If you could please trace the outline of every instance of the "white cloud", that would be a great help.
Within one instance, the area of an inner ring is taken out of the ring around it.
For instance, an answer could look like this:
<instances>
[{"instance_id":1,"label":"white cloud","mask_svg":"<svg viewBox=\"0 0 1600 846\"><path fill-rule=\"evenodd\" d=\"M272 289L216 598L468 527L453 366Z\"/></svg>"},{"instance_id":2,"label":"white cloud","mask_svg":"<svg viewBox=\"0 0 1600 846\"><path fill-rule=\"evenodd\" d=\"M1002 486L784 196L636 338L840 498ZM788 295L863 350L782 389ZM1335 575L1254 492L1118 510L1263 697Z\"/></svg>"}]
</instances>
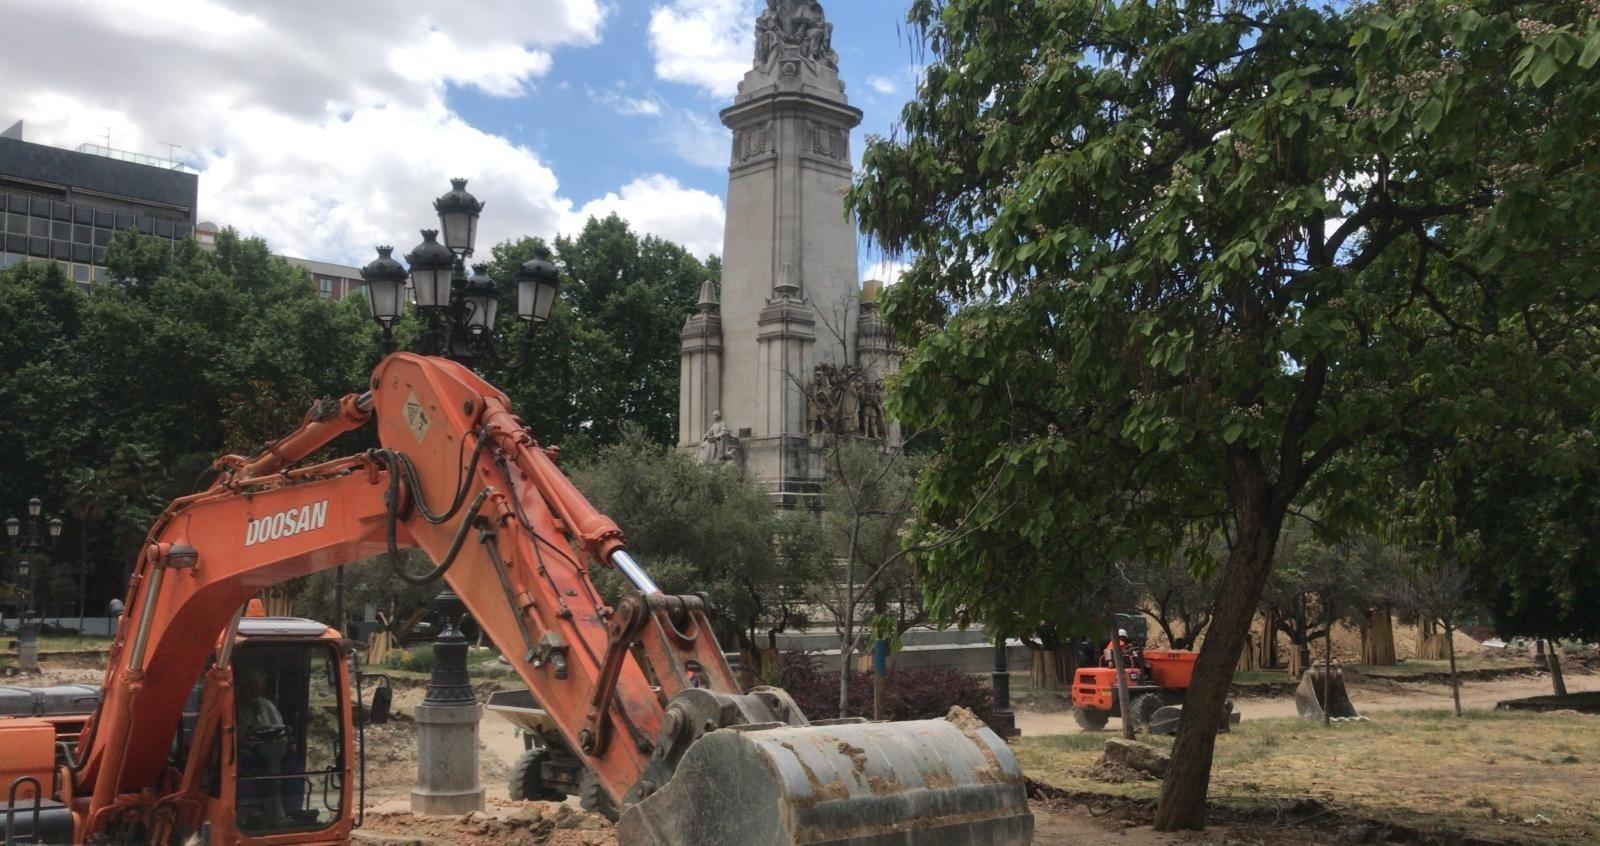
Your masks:
<instances>
[{"instance_id":1,"label":"white cloud","mask_svg":"<svg viewBox=\"0 0 1600 846\"><path fill-rule=\"evenodd\" d=\"M904 261L888 259L882 259L867 266L863 279L883 282L885 286L891 286L898 283L908 267L908 262Z\"/></svg>"},{"instance_id":2,"label":"white cloud","mask_svg":"<svg viewBox=\"0 0 1600 846\"><path fill-rule=\"evenodd\" d=\"M441 81L475 86L491 96L516 97L526 93L526 80L546 74L553 61L548 52L528 49L520 45L508 44L488 48L458 44L442 32L435 31L428 34L419 49L411 47L391 52L391 65L398 74L415 82L431 84Z\"/></svg>"},{"instance_id":3,"label":"white cloud","mask_svg":"<svg viewBox=\"0 0 1600 846\"><path fill-rule=\"evenodd\" d=\"M618 100L615 107L619 113L625 116L661 116L663 108L660 101L655 99L633 98L624 97Z\"/></svg>"},{"instance_id":4,"label":"white cloud","mask_svg":"<svg viewBox=\"0 0 1600 846\"><path fill-rule=\"evenodd\" d=\"M605 105L619 115L630 117L642 116L649 117L658 117L662 115L665 107L661 97L653 91L644 92L643 96L631 96L629 87L626 83L618 81L612 89L602 91L586 86L585 88L590 98Z\"/></svg>"},{"instance_id":5,"label":"white cloud","mask_svg":"<svg viewBox=\"0 0 1600 846\"><path fill-rule=\"evenodd\" d=\"M738 84L753 65L755 0L671 0L653 8L649 28L656 75L662 79L694 85L719 98L731 97L736 93Z\"/></svg>"},{"instance_id":6,"label":"white cloud","mask_svg":"<svg viewBox=\"0 0 1600 846\"><path fill-rule=\"evenodd\" d=\"M866 78L866 85L879 94L884 95L893 95L898 89L897 83L893 80L887 77L875 75L871 75Z\"/></svg>"},{"instance_id":7,"label":"white cloud","mask_svg":"<svg viewBox=\"0 0 1600 846\"><path fill-rule=\"evenodd\" d=\"M721 253L725 210L721 198L699 190L687 188L670 176L655 174L632 181L617 192L583 205L563 227L564 231L574 231L590 217L603 217L614 212L630 222L636 231L647 232L682 244L694 254L701 257Z\"/></svg>"},{"instance_id":8,"label":"white cloud","mask_svg":"<svg viewBox=\"0 0 1600 846\"><path fill-rule=\"evenodd\" d=\"M728 167L732 140L730 131L719 123L715 123L689 110L677 110L668 117L669 125L666 130L666 139L673 152L682 159L697 166L714 170L724 170Z\"/></svg>"},{"instance_id":9,"label":"white cloud","mask_svg":"<svg viewBox=\"0 0 1600 846\"><path fill-rule=\"evenodd\" d=\"M408 249L433 216L428 201L448 189L448 177L468 177L473 191L488 203L480 243L526 234L552 234L574 219L574 201L561 196L556 175L533 151L470 125L445 104L446 85L470 86L494 97L520 97L550 70L554 50L598 42L605 12L598 0L488 0L442 7L428 0L389 0L379 15L368 4L299 0L169 0L133 4L119 0L7 0L7 48L0 52L0 120L25 119L28 140L70 148L111 131L113 147L159 153L167 141L184 145L183 158L202 170L200 216L264 237L282 252L333 261L366 262L376 242ZM617 205L665 206L674 186L645 182L622 189ZM670 238L674 232L702 233L666 219L637 226ZM702 192L684 192L683 203L703 219L709 214ZM65 38L93 61L61 62L58 49Z\"/></svg>"}]
</instances>

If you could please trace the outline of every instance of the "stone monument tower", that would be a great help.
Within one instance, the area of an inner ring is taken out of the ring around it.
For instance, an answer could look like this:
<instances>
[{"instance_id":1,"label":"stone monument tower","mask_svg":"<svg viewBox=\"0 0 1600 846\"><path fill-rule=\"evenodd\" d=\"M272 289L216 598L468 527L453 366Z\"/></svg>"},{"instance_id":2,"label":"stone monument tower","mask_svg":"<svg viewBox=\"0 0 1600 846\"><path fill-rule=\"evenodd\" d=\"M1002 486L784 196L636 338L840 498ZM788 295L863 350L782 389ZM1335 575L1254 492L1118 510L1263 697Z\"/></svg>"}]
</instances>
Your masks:
<instances>
[{"instance_id":1,"label":"stone monument tower","mask_svg":"<svg viewBox=\"0 0 1600 846\"><path fill-rule=\"evenodd\" d=\"M832 41L833 30L818 0L768 0L756 24L755 64L742 81L734 104L720 114L733 135L720 301L709 284L683 330L680 445L707 459L734 461L791 506L816 490L823 474L816 457L816 436L830 431L888 440L891 428L882 424L880 381L889 344L871 304L863 310L855 227L842 202L852 180L850 135L863 116L846 98Z\"/></svg>"}]
</instances>

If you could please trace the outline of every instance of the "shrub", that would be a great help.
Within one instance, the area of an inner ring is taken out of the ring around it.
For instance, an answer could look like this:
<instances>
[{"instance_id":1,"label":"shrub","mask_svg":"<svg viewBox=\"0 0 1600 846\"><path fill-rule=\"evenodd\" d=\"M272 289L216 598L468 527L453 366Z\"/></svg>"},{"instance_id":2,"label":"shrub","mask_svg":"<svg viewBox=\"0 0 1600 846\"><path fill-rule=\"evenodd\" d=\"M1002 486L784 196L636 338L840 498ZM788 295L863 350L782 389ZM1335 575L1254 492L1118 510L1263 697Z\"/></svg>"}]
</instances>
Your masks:
<instances>
[{"instance_id":1,"label":"shrub","mask_svg":"<svg viewBox=\"0 0 1600 846\"><path fill-rule=\"evenodd\" d=\"M884 705L886 719L896 721L941 718L955 705L967 708L986 721L991 717L992 692L979 678L949 667L890 668L886 677ZM782 653L768 667L763 682L784 688L811 719L837 717L839 673L823 671L815 657L804 653ZM852 672L849 696L849 716L873 717L873 675L867 671Z\"/></svg>"},{"instance_id":2,"label":"shrub","mask_svg":"<svg viewBox=\"0 0 1600 846\"><path fill-rule=\"evenodd\" d=\"M415 649L391 651L385 658L383 664L386 668L419 673L431 673L436 663L433 649L429 646L424 646Z\"/></svg>"}]
</instances>

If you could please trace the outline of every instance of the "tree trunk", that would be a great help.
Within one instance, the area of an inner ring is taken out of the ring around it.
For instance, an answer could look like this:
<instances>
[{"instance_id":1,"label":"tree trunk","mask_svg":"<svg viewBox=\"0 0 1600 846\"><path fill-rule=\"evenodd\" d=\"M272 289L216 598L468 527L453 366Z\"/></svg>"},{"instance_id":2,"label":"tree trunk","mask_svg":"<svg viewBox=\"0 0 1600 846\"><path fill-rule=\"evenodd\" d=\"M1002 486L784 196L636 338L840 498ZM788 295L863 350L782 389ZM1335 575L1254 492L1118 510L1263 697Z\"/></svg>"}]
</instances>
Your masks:
<instances>
[{"instance_id":1,"label":"tree trunk","mask_svg":"<svg viewBox=\"0 0 1600 846\"><path fill-rule=\"evenodd\" d=\"M1237 672L1250 672L1260 669L1259 659L1261 650L1257 648L1252 631L1250 640L1242 651L1235 668Z\"/></svg>"},{"instance_id":2,"label":"tree trunk","mask_svg":"<svg viewBox=\"0 0 1600 846\"><path fill-rule=\"evenodd\" d=\"M1034 689L1044 691L1058 691L1066 688L1074 670L1073 655L1069 649L1039 649L1030 651L1031 663L1030 680Z\"/></svg>"},{"instance_id":3,"label":"tree trunk","mask_svg":"<svg viewBox=\"0 0 1600 846\"><path fill-rule=\"evenodd\" d=\"M1265 669L1275 669L1279 668L1277 647L1278 631L1278 618L1276 612L1269 610L1264 616L1263 640L1261 646L1260 668Z\"/></svg>"},{"instance_id":4,"label":"tree trunk","mask_svg":"<svg viewBox=\"0 0 1600 846\"><path fill-rule=\"evenodd\" d=\"M1372 611L1367 618L1363 630L1363 663L1368 666L1395 666L1397 662L1391 610L1388 606L1382 606Z\"/></svg>"},{"instance_id":5,"label":"tree trunk","mask_svg":"<svg viewBox=\"0 0 1600 846\"><path fill-rule=\"evenodd\" d=\"M852 526L847 559L843 622L843 633L840 652L839 718L849 718L849 690L854 643L853 623L856 600L854 580L861 519L859 513L855 516Z\"/></svg>"},{"instance_id":6,"label":"tree trunk","mask_svg":"<svg viewBox=\"0 0 1600 846\"><path fill-rule=\"evenodd\" d=\"M1326 626L1327 634L1325 638L1323 697L1324 728L1331 726L1331 670L1333 645L1332 640L1333 622L1332 605L1326 605Z\"/></svg>"},{"instance_id":7,"label":"tree trunk","mask_svg":"<svg viewBox=\"0 0 1600 846\"><path fill-rule=\"evenodd\" d=\"M1127 662L1117 630L1114 625L1111 631L1111 649L1113 660L1113 666L1116 672L1116 683L1124 737L1128 740L1135 740L1135 729L1132 718L1132 710L1128 695Z\"/></svg>"},{"instance_id":8,"label":"tree trunk","mask_svg":"<svg viewBox=\"0 0 1600 846\"><path fill-rule=\"evenodd\" d=\"M1428 653L1429 643L1434 631L1434 623L1429 619L1425 618L1419 621L1418 628L1417 643L1415 651L1415 658L1422 659Z\"/></svg>"},{"instance_id":9,"label":"tree trunk","mask_svg":"<svg viewBox=\"0 0 1600 846\"><path fill-rule=\"evenodd\" d=\"M1450 680L1454 704L1455 715L1459 718L1463 716L1460 693L1460 686L1457 671L1456 653L1454 645L1454 624L1448 620L1444 624L1445 631L1448 641L1448 649L1450 672Z\"/></svg>"},{"instance_id":10,"label":"tree trunk","mask_svg":"<svg viewBox=\"0 0 1600 846\"><path fill-rule=\"evenodd\" d=\"M1206 804L1217 733L1225 717L1225 706L1239 654L1249 639L1250 630L1271 565L1282 522L1281 513L1268 518L1265 485L1246 482L1241 494L1247 501L1240 504L1238 533L1220 581L1213 619L1197 660L1191 687L1185 698L1180 726L1156 815L1155 830L1165 832L1203 828L1206 821Z\"/></svg>"},{"instance_id":11,"label":"tree trunk","mask_svg":"<svg viewBox=\"0 0 1600 846\"><path fill-rule=\"evenodd\" d=\"M1547 651L1548 659L1555 696L1568 696L1568 691L1564 681L1564 675L1561 662L1559 641L1548 641Z\"/></svg>"}]
</instances>

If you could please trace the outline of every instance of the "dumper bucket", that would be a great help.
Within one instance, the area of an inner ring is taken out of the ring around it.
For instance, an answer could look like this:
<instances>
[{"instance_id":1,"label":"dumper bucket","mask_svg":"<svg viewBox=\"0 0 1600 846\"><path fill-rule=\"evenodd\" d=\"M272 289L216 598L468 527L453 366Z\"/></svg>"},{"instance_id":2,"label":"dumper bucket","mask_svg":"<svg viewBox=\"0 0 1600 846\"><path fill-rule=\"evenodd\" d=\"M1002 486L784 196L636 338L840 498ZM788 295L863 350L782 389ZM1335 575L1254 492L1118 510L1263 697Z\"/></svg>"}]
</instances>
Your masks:
<instances>
[{"instance_id":1,"label":"dumper bucket","mask_svg":"<svg viewBox=\"0 0 1600 846\"><path fill-rule=\"evenodd\" d=\"M911 722L717 730L701 738L689 748L671 779L658 791L626 810L618 827L620 846L831 846L1027 846L1034 830L1020 767L1008 747L987 727L941 720Z\"/></svg>"},{"instance_id":2,"label":"dumper bucket","mask_svg":"<svg viewBox=\"0 0 1600 846\"><path fill-rule=\"evenodd\" d=\"M1323 720L1325 711L1332 721L1367 721L1355 707L1350 699L1342 669L1335 667L1330 670L1322 666L1317 666L1305 672L1295 694L1296 706L1300 717L1310 720Z\"/></svg>"}]
</instances>

